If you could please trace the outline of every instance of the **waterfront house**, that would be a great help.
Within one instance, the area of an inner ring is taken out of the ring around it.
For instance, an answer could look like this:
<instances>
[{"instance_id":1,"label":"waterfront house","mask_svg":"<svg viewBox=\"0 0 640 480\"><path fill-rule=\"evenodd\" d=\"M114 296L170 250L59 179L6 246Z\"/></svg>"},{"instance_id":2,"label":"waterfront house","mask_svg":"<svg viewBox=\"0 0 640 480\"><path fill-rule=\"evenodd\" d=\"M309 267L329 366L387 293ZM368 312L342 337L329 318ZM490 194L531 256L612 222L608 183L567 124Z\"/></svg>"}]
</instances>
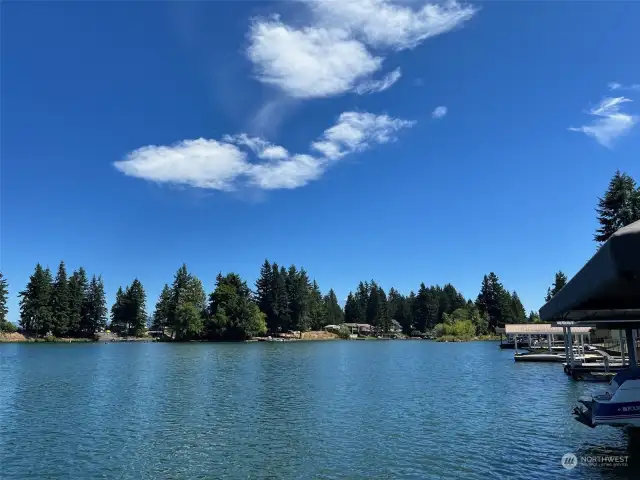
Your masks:
<instances>
[{"instance_id":1,"label":"waterfront house","mask_svg":"<svg viewBox=\"0 0 640 480\"><path fill-rule=\"evenodd\" d=\"M343 325L349 329L351 333L363 336L367 336L372 335L374 328L369 324L347 323L341 325Z\"/></svg>"}]
</instances>

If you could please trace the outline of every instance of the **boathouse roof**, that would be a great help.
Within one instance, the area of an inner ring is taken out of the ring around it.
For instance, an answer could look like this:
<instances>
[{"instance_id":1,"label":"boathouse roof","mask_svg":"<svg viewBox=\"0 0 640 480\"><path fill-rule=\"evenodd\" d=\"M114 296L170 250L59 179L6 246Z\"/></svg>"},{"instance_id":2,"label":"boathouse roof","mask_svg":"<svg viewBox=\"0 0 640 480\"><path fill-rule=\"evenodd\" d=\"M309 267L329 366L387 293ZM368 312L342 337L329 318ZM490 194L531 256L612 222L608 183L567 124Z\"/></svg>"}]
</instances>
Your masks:
<instances>
[{"instance_id":1,"label":"boathouse roof","mask_svg":"<svg viewBox=\"0 0 640 480\"><path fill-rule=\"evenodd\" d=\"M563 327L555 327L550 324L536 323L530 324L505 324L504 331L507 335L518 334L544 335L549 334L563 334ZM571 331L575 334L589 333L592 327L586 326L578 326L576 327L572 327Z\"/></svg>"},{"instance_id":2,"label":"boathouse roof","mask_svg":"<svg viewBox=\"0 0 640 480\"><path fill-rule=\"evenodd\" d=\"M540 316L543 321L573 321L597 323L611 323L640 322L640 258L640 221L636 221L614 233L599 249L595 254L571 280L550 300L540 310Z\"/></svg>"}]
</instances>

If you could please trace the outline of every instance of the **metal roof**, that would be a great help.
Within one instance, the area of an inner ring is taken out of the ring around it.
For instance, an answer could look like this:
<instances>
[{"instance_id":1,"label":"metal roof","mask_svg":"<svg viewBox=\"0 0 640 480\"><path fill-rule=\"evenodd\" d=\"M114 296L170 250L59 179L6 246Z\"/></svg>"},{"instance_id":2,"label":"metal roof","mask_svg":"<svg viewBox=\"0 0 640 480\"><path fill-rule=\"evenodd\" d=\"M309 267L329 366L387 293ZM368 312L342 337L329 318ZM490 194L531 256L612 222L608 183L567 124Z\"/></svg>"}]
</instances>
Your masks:
<instances>
[{"instance_id":1,"label":"metal roof","mask_svg":"<svg viewBox=\"0 0 640 480\"><path fill-rule=\"evenodd\" d=\"M571 280L550 300L540 310L541 320L550 321L569 320L596 323L620 323L620 321L636 321L640 323L640 244L640 221L636 221L614 233L598 250L595 254Z\"/></svg>"},{"instance_id":2,"label":"metal roof","mask_svg":"<svg viewBox=\"0 0 640 480\"><path fill-rule=\"evenodd\" d=\"M506 334L563 334L563 327L554 327L550 324L537 324L506 324L504 328ZM573 334L589 333L592 327L584 326L575 326L570 328Z\"/></svg>"}]
</instances>

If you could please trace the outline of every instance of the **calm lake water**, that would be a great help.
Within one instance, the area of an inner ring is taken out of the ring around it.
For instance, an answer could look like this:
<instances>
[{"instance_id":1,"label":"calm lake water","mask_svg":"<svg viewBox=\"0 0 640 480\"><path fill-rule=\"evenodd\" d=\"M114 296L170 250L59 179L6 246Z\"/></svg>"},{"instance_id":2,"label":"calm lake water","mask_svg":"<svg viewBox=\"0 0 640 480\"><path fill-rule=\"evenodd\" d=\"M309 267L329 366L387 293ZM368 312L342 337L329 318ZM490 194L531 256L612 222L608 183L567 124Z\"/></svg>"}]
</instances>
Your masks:
<instances>
[{"instance_id":1,"label":"calm lake water","mask_svg":"<svg viewBox=\"0 0 640 480\"><path fill-rule=\"evenodd\" d=\"M566 471L559 462L563 454L627 454L625 433L609 427L590 429L575 422L569 414L578 397L603 385L572 382L558 364L514 364L511 352L499 350L495 342L445 344L426 341L317 342L233 344L0 344L0 479L23 478L240 478L309 479L313 478L390 479L588 478L593 479L640 478L625 468L582 466Z\"/></svg>"}]
</instances>

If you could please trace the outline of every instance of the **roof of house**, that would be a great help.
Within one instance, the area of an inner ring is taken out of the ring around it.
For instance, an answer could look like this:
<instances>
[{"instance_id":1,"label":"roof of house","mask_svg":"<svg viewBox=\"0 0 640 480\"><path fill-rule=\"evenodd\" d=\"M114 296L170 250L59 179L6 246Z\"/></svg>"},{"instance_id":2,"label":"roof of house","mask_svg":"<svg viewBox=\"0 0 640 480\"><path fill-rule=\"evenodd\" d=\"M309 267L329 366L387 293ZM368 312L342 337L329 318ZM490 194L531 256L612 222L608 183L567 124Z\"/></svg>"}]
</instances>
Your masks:
<instances>
[{"instance_id":1,"label":"roof of house","mask_svg":"<svg viewBox=\"0 0 640 480\"><path fill-rule=\"evenodd\" d=\"M614 233L598 250L576 275L552 298L540 310L540 318L545 321L566 320L603 323L621 321L640 321L640 247L640 221L636 221Z\"/></svg>"}]
</instances>

